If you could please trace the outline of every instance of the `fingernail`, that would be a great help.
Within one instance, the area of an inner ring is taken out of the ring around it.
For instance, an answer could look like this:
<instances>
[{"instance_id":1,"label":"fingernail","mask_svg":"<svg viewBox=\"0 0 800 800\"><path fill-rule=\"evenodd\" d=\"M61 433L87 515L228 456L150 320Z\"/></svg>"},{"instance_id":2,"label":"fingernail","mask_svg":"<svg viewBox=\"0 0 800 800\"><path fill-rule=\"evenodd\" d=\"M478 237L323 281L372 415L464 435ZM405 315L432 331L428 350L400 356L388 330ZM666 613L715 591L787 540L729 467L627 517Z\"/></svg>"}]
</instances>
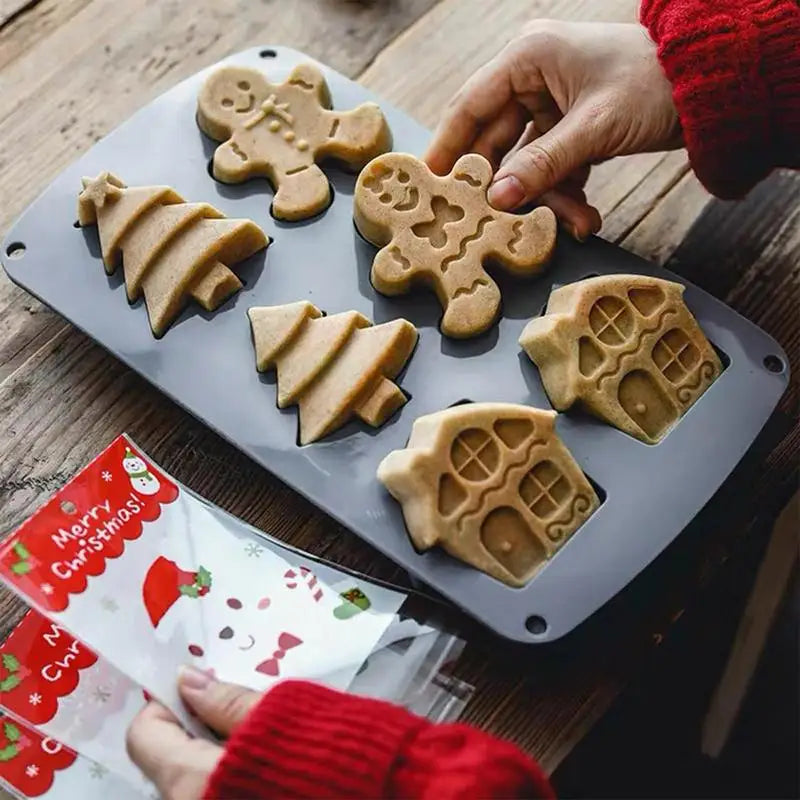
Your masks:
<instances>
[{"instance_id":1,"label":"fingernail","mask_svg":"<svg viewBox=\"0 0 800 800\"><path fill-rule=\"evenodd\" d=\"M581 235L575 225L569 225L568 230L571 236L577 241L581 243L585 242L587 237L585 235Z\"/></svg>"},{"instance_id":2,"label":"fingernail","mask_svg":"<svg viewBox=\"0 0 800 800\"><path fill-rule=\"evenodd\" d=\"M494 182L489 188L487 196L490 204L496 208L501 209L512 209L519 205L525 198L525 193L524 188L518 178L512 175L508 175Z\"/></svg>"},{"instance_id":3,"label":"fingernail","mask_svg":"<svg viewBox=\"0 0 800 800\"><path fill-rule=\"evenodd\" d=\"M207 688L212 681L211 676L207 673L190 666L181 666L179 669L179 674L178 678L180 685L184 688L191 690L201 691Z\"/></svg>"}]
</instances>

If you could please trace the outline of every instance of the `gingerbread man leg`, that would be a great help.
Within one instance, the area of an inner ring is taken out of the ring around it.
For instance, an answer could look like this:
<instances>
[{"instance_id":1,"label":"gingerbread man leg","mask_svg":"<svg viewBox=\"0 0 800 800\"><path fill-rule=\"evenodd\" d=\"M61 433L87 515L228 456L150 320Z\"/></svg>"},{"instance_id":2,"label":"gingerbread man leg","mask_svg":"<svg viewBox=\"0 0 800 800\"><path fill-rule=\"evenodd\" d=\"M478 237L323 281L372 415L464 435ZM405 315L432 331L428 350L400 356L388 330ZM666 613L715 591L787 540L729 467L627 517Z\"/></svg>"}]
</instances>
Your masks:
<instances>
[{"instance_id":1,"label":"gingerbread man leg","mask_svg":"<svg viewBox=\"0 0 800 800\"><path fill-rule=\"evenodd\" d=\"M445 312L441 322L441 333L453 338L467 338L483 332L493 325L500 311L501 294L495 282L486 276L474 280L470 285L457 288L452 298L439 297L445 306Z\"/></svg>"},{"instance_id":2,"label":"gingerbread man leg","mask_svg":"<svg viewBox=\"0 0 800 800\"><path fill-rule=\"evenodd\" d=\"M330 189L328 180L320 168L315 163L296 171L276 175L277 190L273 202L272 211L276 218L288 221L294 221L307 218L326 209L330 202Z\"/></svg>"}]
</instances>

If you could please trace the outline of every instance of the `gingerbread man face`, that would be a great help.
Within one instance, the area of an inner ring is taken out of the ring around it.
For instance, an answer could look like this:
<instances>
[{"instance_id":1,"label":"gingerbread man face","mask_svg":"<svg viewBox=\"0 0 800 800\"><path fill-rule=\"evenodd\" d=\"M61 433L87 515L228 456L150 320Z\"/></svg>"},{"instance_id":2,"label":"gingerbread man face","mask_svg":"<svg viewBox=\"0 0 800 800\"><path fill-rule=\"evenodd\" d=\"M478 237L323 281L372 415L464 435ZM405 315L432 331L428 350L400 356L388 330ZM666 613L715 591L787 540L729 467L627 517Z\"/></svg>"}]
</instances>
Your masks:
<instances>
[{"instance_id":1,"label":"gingerbread man face","mask_svg":"<svg viewBox=\"0 0 800 800\"><path fill-rule=\"evenodd\" d=\"M465 339L483 332L494 323L500 308L500 291L484 267L495 263L518 275L532 275L540 271L551 255L556 238L556 222L552 211L542 206L522 216L499 212L489 205L486 194L492 177L491 165L482 157L475 154L461 156L448 176L435 176L423 162L410 155L391 153L374 159L362 172L357 183L354 200L354 217L360 231L371 243L382 246L373 263L371 276L374 287L385 295L406 293L413 283L422 282L433 286L444 309L441 330L446 335Z\"/></svg>"},{"instance_id":2,"label":"gingerbread man face","mask_svg":"<svg viewBox=\"0 0 800 800\"><path fill-rule=\"evenodd\" d=\"M303 219L322 211L331 200L328 180L315 162L326 157L336 158L352 168L360 168L376 155L386 151L392 143L388 127L380 110L374 103L366 103L351 111L332 112L330 93L321 72L314 65L302 64L295 68L284 83L272 84L259 71L237 67L224 67L214 72L205 83L198 100L198 124L208 136L223 143L215 152L213 163L214 177L228 183L237 183L258 176L267 177L276 189L272 212L279 218L289 220Z\"/></svg>"}]
</instances>

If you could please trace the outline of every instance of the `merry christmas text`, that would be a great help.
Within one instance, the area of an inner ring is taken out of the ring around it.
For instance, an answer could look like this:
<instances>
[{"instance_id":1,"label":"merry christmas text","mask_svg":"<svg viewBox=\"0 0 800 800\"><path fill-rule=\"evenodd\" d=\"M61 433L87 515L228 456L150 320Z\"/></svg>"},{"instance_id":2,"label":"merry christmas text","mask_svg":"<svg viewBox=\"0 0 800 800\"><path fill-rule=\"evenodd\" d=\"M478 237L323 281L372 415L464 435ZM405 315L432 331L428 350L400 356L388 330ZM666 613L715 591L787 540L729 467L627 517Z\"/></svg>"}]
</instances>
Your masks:
<instances>
[{"instance_id":1,"label":"merry christmas text","mask_svg":"<svg viewBox=\"0 0 800 800\"><path fill-rule=\"evenodd\" d=\"M56 533L51 534L51 540L60 549L72 548L77 544L78 549L68 559L52 562L51 570L55 576L61 579L68 579L85 565L94 553L101 552L119 533L123 526L143 510L142 503L132 491L124 505L112 512L110 501L106 499L98 505L94 506L76 522L68 528L60 527ZM101 521L101 517L108 517Z\"/></svg>"}]
</instances>

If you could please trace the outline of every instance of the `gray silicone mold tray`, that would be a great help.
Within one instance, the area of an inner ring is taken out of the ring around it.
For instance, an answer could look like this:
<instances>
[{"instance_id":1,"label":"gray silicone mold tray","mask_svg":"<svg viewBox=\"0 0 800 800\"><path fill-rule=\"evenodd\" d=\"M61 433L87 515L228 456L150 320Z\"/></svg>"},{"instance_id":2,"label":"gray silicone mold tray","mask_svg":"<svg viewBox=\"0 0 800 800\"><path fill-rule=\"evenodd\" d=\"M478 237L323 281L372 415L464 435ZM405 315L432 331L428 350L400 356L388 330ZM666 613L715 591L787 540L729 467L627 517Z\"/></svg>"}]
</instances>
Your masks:
<instances>
[{"instance_id":1,"label":"gray silicone mold tray","mask_svg":"<svg viewBox=\"0 0 800 800\"><path fill-rule=\"evenodd\" d=\"M269 214L272 191L263 179L231 187L214 182L206 169L215 145L201 134L195 122L196 95L210 68L181 83L140 111L61 174L13 226L2 247L3 265L12 280L46 303L232 443L391 558L503 636L525 642L551 640L564 635L614 595L672 541L714 493L761 429L787 385L787 360L775 340L700 289L687 284L685 301L728 364L723 374L659 445L650 447L581 413L560 415L556 429L583 469L605 494L603 505L526 587L514 590L436 550L419 555L409 541L400 509L374 477L382 456L405 445L415 418L462 401L504 401L550 408L535 367L520 350L516 340L529 318L540 313L554 283L566 284L591 274L631 272L681 279L597 238L581 246L562 237L550 270L533 281L499 280L504 298L503 318L489 333L467 342L444 339L437 329L441 309L432 293L423 290L402 298L383 298L372 289L368 276L374 249L359 238L352 223L353 175L328 169L336 193L331 207L317 218L292 225L275 221ZM107 278L101 263L96 228L73 228L81 175L95 175L106 168L131 185L168 184L191 202L209 201L230 217L252 218L275 239L270 248L236 269L247 285L212 315L190 305L161 340L153 339L142 301L129 308L120 273ZM354 308L379 323L404 315L420 329L419 345L399 383L411 399L380 431L353 422L319 443L298 447L296 409L277 410L274 377L256 373L246 308L308 299L330 314ZM364 89L323 66L336 108L348 109L366 100L379 101L391 125L396 150L420 154L428 141L429 132ZM283 80L295 64L312 59L281 47L249 50L226 61L265 70L272 79Z\"/></svg>"}]
</instances>

